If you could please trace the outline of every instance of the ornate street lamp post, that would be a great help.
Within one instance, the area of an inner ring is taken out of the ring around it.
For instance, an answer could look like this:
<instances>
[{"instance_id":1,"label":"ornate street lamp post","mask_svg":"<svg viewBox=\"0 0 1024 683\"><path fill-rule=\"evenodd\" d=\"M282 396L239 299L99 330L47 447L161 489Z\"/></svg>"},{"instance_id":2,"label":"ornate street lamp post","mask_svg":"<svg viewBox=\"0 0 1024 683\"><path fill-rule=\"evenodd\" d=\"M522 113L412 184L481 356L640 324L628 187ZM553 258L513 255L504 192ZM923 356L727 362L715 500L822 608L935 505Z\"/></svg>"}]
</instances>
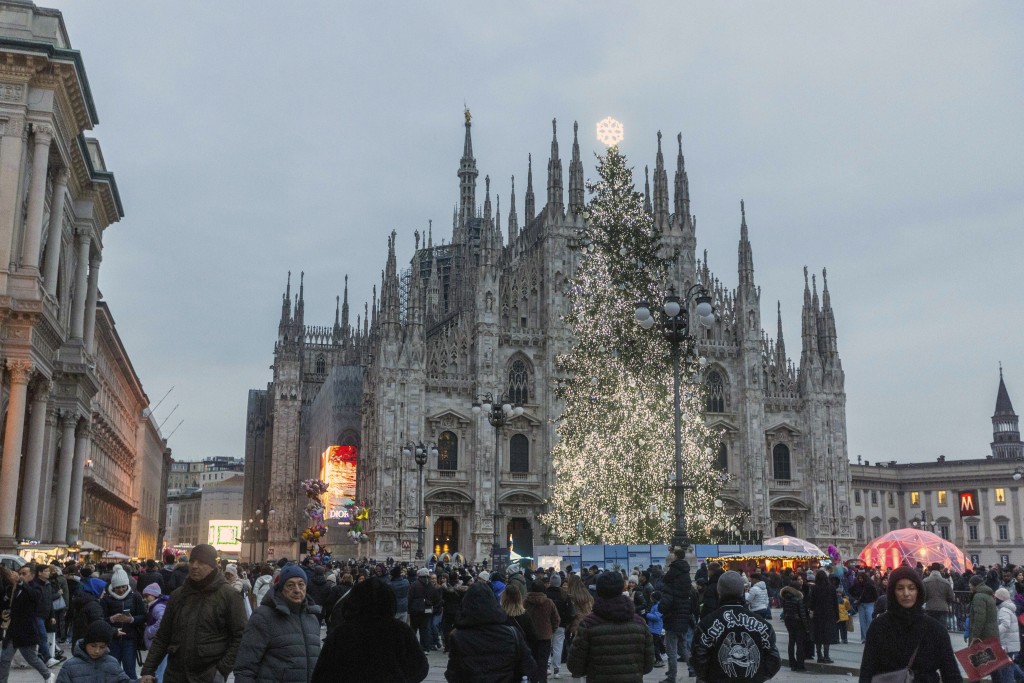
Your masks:
<instances>
[{"instance_id":1,"label":"ornate street lamp post","mask_svg":"<svg viewBox=\"0 0 1024 683\"><path fill-rule=\"evenodd\" d=\"M914 527L923 530L927 530L929 526L933 532L937 525L935 520L928 521L926 510L921 509L920 516L916 516L912 518L911 523Z\"/></svg>"},{"instance_id":2,"label":"ornate street lamp post","mask_svg":"<svg viewBox=\"0 0 1024 683\"><path fill-rule=\"evenodd\" d=\"M515 402L506 394L496 398L492 393L487 393L478 396L472 405L472 412L477 415L484 413L495 432L495 447L493 481L494 495L494 502L492 514L493 533L492 548L492 566L495 555L501 548L499 530L499 506L498 489L500 473L500 441L501 429L513 418L523 414L525 408L520 404Z\"/></svg>"},{"instance_id":3,"label":"ornate street lamp post","mask_svg":"<svg viewBox=\"0 0 1024 683\"><path fill-rule=\"evenodd\" d=\"M664 297L660 312L659 329L666 340L670 343L672 351L674 389L675 448L674 455L674 479L672 485L675 495L675 528L671 543L673 548L680 548L685 552L689 546L685 507L685 489L690 487L683 482L682 465L682 423L680 373L681 356L685 353L688 358L693 357L695 343L690 331L690 303L696 303L695 311L700 324L707 327L714 323L715 315L711 297L703 285L695 284L688 289L682 298L676 295L674 287L670 288L669 293ZM642 300L636 304L635 319L645 329L651 329L657 323L648 302Z\"/></svg>"},{"instance_id":4,"label":"ornate street lamp post","mask_svg":"<svg viewBox=\"0 0 1024 683\"><path fill-rule=\"evenodd\" d=\"M413 456L419 470L418 491L417 548L415 559L420 560L424 558L423 546L424 542L423 488L423 468L427 461L428 447L421 442L417 444L408 444L403 450L403 454L406 458ZM436 458L438 451L435 446L430 446L429 454Z\"/></svg>"}]
</instances>

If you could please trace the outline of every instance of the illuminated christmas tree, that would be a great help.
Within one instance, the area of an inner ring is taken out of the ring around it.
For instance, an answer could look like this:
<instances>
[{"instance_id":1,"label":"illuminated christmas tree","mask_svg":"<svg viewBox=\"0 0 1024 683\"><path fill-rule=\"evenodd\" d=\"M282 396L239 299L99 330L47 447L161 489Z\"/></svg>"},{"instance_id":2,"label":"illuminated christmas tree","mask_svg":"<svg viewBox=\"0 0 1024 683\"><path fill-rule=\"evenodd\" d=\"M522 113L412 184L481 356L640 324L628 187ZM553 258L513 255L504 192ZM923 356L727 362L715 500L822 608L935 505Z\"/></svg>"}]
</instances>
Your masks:
<instances>
[{"instance_id":1,"label":"illuminated christmas tree","mask_svg":"<svg viewBox=\"0 0 1024 683\"><path fill-rule=\"evenodd\" d=\"M558 424L560 441L553 451L555 476L550 511L542 520L564 543L668 543L674 528L674 493L668 482L674 475L674 430L673 385L670 344L654 329L643 329L634 319L637 301L661 301L665 292L668 264L660 255L661 237L640 193L636 192L625 158L614 145L599 161L599 181L587 184L592 197L585 209L586 228L578 241L578 264L568 295L572 307L565 318L574 341L571 351L558 359L559 372L566 378L557 389L566 406ZM700 361L684 353L682 370L683 480L694 487L685 493L689 537L694 541L707 541L714 521L714 501L726 476L713 465L719 437L704 425Z\"/></svg>"}]
</instances>

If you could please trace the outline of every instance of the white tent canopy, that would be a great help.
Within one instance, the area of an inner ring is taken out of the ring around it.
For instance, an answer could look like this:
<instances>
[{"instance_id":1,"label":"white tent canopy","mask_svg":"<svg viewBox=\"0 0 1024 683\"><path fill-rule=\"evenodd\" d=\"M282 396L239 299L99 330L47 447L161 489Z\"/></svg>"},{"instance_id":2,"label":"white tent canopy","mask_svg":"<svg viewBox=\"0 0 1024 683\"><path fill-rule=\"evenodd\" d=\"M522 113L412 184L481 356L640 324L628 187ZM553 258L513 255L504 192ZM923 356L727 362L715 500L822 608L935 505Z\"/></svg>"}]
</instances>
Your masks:
<instances>
[{"instance_id":1,"label":"white tent canopy","mask_svg":"<svg viewBox=\"0 0 1024 683\"><path fill-rule=\"evenodd\" d=\"M825 559L828 557L823 553L819 554L787 550L778 550L766 549L763 550L732 554L714 558L708 558L709 560L720 561L736 561L747 560L751 561L764 560L784 560L788 559L799 560Z\"/></svg>"}]
</instances>

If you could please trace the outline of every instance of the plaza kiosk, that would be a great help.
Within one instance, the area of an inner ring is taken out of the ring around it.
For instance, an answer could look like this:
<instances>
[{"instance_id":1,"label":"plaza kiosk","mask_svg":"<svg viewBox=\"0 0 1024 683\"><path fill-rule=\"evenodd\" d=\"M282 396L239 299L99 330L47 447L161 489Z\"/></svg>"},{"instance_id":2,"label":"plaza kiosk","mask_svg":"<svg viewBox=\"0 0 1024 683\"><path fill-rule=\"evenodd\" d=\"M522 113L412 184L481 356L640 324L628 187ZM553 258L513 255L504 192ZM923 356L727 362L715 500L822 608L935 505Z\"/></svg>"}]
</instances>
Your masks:
<instances>
[{"instance_id":1,"label":"plaza kiosk","mask_svg":"<svg viewBox=\"0 0 1024 683\"><path fill-rule=\"evenodd\" d=\"M828 554L796 551L792 550L764 549L706 558L710 561L716 561L722 564L723 568L743 572L748 574L761 569L781 571L786 568L803 570L816 568L824 561L829 559Z\"/></svg>"},{"instance_id":2,"label":"plaza kiosk","mask_svg":"<svg viewBox=\"0 0 1024 683\"><path fill-rule=\"evenodd\" d=\"M915 567L918 562L926 567L933 563L938 562L952 571L962 574L966 569L973 569L972 563L957 546L928 531L906 528L889 532L870 541L858 556L864 565L871 567L879 566L884 570L889 570L904 566Z\"/></svg>"}]
</instances>

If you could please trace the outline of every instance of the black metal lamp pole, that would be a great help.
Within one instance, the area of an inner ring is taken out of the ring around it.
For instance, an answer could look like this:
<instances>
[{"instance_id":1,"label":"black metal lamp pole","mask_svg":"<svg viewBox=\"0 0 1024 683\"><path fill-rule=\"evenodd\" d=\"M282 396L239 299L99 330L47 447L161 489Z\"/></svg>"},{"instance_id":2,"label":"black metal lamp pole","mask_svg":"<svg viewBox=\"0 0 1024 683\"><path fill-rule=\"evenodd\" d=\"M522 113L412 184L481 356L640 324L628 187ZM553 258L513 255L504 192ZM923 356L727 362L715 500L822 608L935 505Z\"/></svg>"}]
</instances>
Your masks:
<instances>
[{"instance_id":1,"label":"black metal lamp pole","mask_svg":"<svg viewBox=\"0 0 1024 683\"><path fill-rule=\"evenodd\" d=\"M421 442L417 444L408 444L403 451L406 457L413 456L418 469L418 509L417 532L417 549L415 558L421 561L424 557L423 547L424 543L423 485L423 470L428 458L428 452L436 457L438 452L436 446L428 447Z\"/></svg>"},{"instance_id":2,"label":"black metal lamp pole","mask_svg":"<svg viewBox=\"0 0 1024 683\"><path fill-rule=\"evenodd\" d=\"M694 341L690 333L690 319L689 306L691 302L697 303L695 311L702 325L710 326L715 320L711 297L702 285L696 284L690 287L681 299L676 294L673 286L663 300L660 312L660 331L665 339L670 343L673 366L674 398L674 481L672 485L675 495L675 528L671 543L672 547L682 549L684 553L689 547L685 506L685 489L691 487L683 482L681 391L680 373L681 359L684 349L688 358L694 354ZM635 319L645 329L651 329L656 323L647 301L641 301L636 304Z\"/></svg>"},{"instance_id":3,"label":"black metal lamp pole","mask_svg":"<svg viewBox=\"0 0 1024 683\"><path fill-rule=\"evenodd\" d=\"M492 543L492 559L500 548L499 524L498 489L500 474L500 441L501 429L513 418L523 414L524 410L522 405L513 401L508 395L503 395L496 399L492 393L487 393L478 396L471 406L474 414L484 413L495 432L495 449L493 478L494 494L494 505L492 513L493 538Z\"/></svg>"}]
</instances>

